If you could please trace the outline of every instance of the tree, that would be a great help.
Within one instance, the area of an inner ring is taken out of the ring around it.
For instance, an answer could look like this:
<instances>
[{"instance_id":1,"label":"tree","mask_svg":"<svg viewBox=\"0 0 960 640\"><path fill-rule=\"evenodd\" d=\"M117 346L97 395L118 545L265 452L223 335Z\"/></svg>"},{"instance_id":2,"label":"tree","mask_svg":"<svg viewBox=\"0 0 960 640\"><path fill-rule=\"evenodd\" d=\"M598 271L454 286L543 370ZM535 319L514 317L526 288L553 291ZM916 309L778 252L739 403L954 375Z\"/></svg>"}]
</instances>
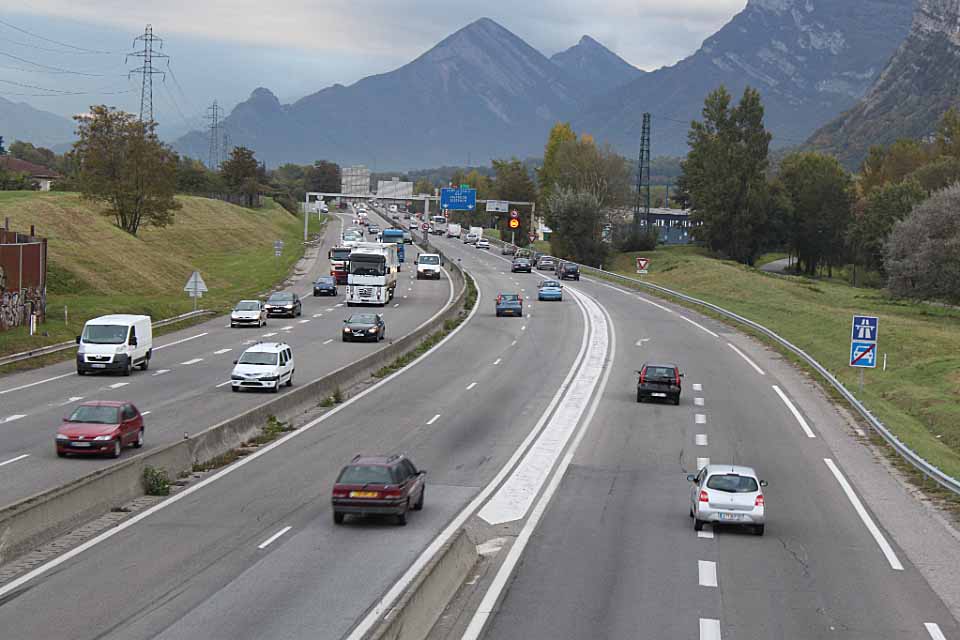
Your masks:
<instances>
[{"instance_id":1,"label":"tree","mask_svg":"<svg viewBox=\"0 0 960 640\"><path fill-rule=\"evenodd\" d=\"M960 157L956 157L947 155L921 167L909 175L907 179L915 180L928 194L941 190L960 181Z\"/></svg>"},{"instance_id":2,"label":"tree","mask_svg":"<svg viewBox=\"0 0 960 640\"><path fill-rule=\"evenodd\" d=\"M46 167L50 169L57 169L58 157L56 153L49 149L35 146L31 143L18 140L11 144L9 149L9 153L12 157Z\"/></svg>"},{"instance_id":3,"label":"tree","mask_svg":"<svg viewBox=\"0 0 960 640\"><path fill-rule=\"evenodd\" d=\"M722 86L706 98L701 121L694 121L688 134L689 155L682 165L683 173L679 180L680 192L689 196L692 209L691 219L698 225L694 230L695 237L704 241L712 250L751 265L765 243L765 235L768 229L768 195L765 175L771 136L763 126L764 109L758 91L747 87L737 107L731 107L731 95Z\"/></svg>"},{"instance_id":4,"label":"tree","mask_svg":"<svg viewBox=\"0 0 960 640\"><path fill-rule=\"evenodd\" d=\"M117 226L135 236L142 225L162 227L172 223L175 211L181 207L174 197L176 189L177 155L156 136L156 123L142 123L131 114L100 105L91 107L90 114L76 117L78 139L73 146L73 153L79 165L78 185L83 198L108 204L104 215L113 216Z\"/></svg>"},{"instance_id":5,"label":"tree","mask_svg":"<svg viewBox=\"0 0 960 640\"><path fill-rule=\"evenodd\" d=\"M304 188L305 192L313 192L336 193L340 192L341 186L341 167L336 163L325 160L320 160L315 162L313 166L306 169L304 173Z\"/></svg>"},{"instance_id":6,"label":"tree","mask_svg":"<svg viewBox=\"0 0 960 640\"><path fill-rule=\"evenodd\" d=\"M252 150L242 146L233 148L230 158L221 165L221 174L226 184L244 195L246 207L253 207L260 192L260 184L258 178L260 167Z\"/></svg>"},{"instance_id":7,"label":"tree","mask_svg":"<svg viewBox=\"0 0 960 640\"><path fill-rule=\"evenodd\" d=\"M885 184L899 182L931 160L931 151L916 140L905 139L896 141L886 148L872 146L861 168L861 185L865 195L869 195L873 190L881 187Z\"/></svg>"},{"instance_id":8,"label":"tree","mask_svg":"<svg viewBox=\"0 0 960 640\"><path fill-rule=\"evenodd\" d=\"M215 173L207 168L201 161L184 156L179 158L177 166L176 187L178 193L200 194L207 195L221 190L220 177Z\"/></svg>"},{"instance_id":9,"label":"tree","mask_svg":"<svg viewBox=\"0 0 960 640\"><path fill-rule=\"evenodd\" d=\"M888 276L888 289L895 295L921 299L938 299L953 302L960 301L960 216L956 215L960 207L960 186L955 185L937 193L914 209L910 215L895 224L885 247L884 266Z\"/></svg>"},{"instance_id":10,"label":"tree","mask_svg":"<svg viewBox=\"0 0 960 640\"><path fill-rule=\"evenodd\" d=\"M559 174L558 160L557 156L559 148L564 142L576 141L577 137L569 123L556 123L551 130L545 149L543 162L537 173L540 198L538 204L545 210L551 192L556 186Z\"/></svg>"},{"instance_id":11,"label":"tree","mask_svg":"<svg viewBox=\"0 0 960 640\"><path fill-rule=\"evenodd\" d=\"M849 244L853 249L856 263L870 270L875 270L883 274L883 263L884 245L895 224L906 217L916 206L926 199L927 193L916 180L907 180L899 183L885 185L871 192L860 208L851 225L849 235Z\"/></svg>"},{"instance_id":12,"label":"tree","mask_svg":"<svg viewBox=\"0 0 960 640\"><path fill-rule=\"evenodd\" d=\"M434 192L434 186L430 181L425 178L421 178L415 181L413 191L415 195L420 194L428 194L432 195Z\"/></svg>"},{"instance_id":13,"label":"tree","mask_svg":"<svg viewBox=\"0 0 960 640\"><path fill-rule=\"evenodd\" d=\"M598 148L592 137L583 136L578 140L569 140L559 143L555 149L554 160L554 186L564 187L577 192L587 192L595 195L601 210L620 206L628 200L631 187L631 182L628 163L624 158L613 151L609 145Z\"/></svg>"},{"instance_id":14,"label":"tree","mask_svg":"<svg viewBox=\"0 0 960 640\"><path fill-rule=\"evenodd\" d=\"M797 254L798 268L813 276L821 265L830 268L841 263L846 245L847 232L851 219L851 208L853 201L853 179L836 158L818 153L792 153L783 160L779 177L791 202L792 214L788 229L789 247Z\"/></svg>"},{"instance_id":15,"label":"tree","mask_svg":"<svg viewBox=\"0 0 960 640\"><path fill-rule=\"evenodd\" d=\"M494 191L497 199L512 202L535 202L537 197L536 187L525 165L517 157L510 160L493 160L492 164L495 172ZM518 240L517 244L524 247L527 243L526 238L533 224L530 206L517 206L516 209L520 215L520 226L516 231L509 228L509 217L501 214L496 221L501 233L501 238L510 238L513 230L517 235L513 235L514 239Z\"/></svg>"},{"instance_id":16,"label":"tree","mask_svg":"<svg viewBox=\"0 0 960 640\"><path fill-rule=\"evenodd\" d=\"M593 194L586 192L576 192L564 187L558 187L551 194L547 204L548 213L546 217L547 223L553 231L551 235L551 251L558 257L571 259L592 266L597 266L605 262L609 249L608 244L602 241L601 234L604 221L598 200Z\"/></svg>"}]
</instances>

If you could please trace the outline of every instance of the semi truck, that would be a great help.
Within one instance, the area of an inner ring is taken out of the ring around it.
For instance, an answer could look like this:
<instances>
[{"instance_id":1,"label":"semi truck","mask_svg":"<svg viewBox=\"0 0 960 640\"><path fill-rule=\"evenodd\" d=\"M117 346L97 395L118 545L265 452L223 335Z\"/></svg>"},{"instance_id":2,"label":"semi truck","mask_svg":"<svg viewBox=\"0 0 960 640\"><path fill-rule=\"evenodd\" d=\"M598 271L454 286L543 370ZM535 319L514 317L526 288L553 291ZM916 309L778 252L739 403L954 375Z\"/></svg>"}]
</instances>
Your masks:
<instances>
[{"instance_id":1,"label":"semi truck","mask_svg":"<svg viewBox=\"0 0 960 640\"><path fill-rule=\"evenodd\" d=\"M355 245L350 254L346 298L348 306L363 305L383 306L390 302L394 297L399 269L399 262L396 243L376 243L360 242Z\"/></svg>"},{"instance_id":2,"label":"semi truck","mask_svg":"<svg viewBox=\"0 0 960 640\"><path fill-rule=\"evenodd\" d=\"M349 265L349 261L351 249L345 246L338 246L331 249L328 253L328 257L330 261L330 273L335 279L338 284L346 284L348 279Z\"/></svg>"}]
</instances>

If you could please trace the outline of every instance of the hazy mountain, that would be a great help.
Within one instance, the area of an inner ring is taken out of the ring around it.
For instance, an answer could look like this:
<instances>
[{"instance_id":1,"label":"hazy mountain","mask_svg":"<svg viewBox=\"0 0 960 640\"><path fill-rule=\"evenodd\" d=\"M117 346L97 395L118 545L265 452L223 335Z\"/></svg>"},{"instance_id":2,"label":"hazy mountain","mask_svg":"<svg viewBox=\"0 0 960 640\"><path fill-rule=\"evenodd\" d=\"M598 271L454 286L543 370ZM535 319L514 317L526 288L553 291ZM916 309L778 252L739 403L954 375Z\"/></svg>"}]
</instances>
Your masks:
<instances>
[{"instance_id":1,"label":"hazy mountain","mask_svg":"<svg viewBox=\"0 0 960 640\"><path fill-rule=\"evenodd\" d=\"M33 143L35 145L49 148L67 143L74 139L75 123L61 116L37 109L25 103L19 103L0 98L0 132L7 146L17 140Z\"/></svg>"},{"instance_id":2,"label":"hazy mountain","mask_svg":"<svg viewBox=\"0 0 960 640\"><path fill-rule=\"evenodd\" d=\"M233 143L253 147L259 158L272 165L284 162L311 162L319 158L334 158L342 164L359 163L399 169L423 165L464 164L469 158L474 162L487 162L491 158L517 155L523 158L544 145L549 128L558 120L571 118L580 105L582 92L563 70L509 31L489 19L481 19L456 32L412 62L389 73L367 77L350 86L335 85L285 106L267 89L258 89L226 118L225 125ZM178 140L175 147L191 156L205 158L209 146L204 133L194 132Z\"/></svg>"},{"instance_id":3,"label":"hazy mountain","mask_svg":"<svg viewBox=\"0 0 960 640\"><path fill-rule=\"evenodd\" d=\"M635 155L639 145L642 112L653 113L653 154L683 155L687 152L686 137L690 119L699 118L705 96L723 83L738 98L747 84L760 90L766 107L766 125L775 134L774 146L802 143L813 131L855 104L868 90L910 29L912 0L749 0L746 7L718 32L706 40L696 53L674 65L646 74L594 101L574 120L574 127L610 142L624 154Z\"/></svg>"},{"instance_id":4,"label":"hazy mountain","mask_svg":"<svg viewBox=\"0 0 960 640\"><path fill-rule=\"evenodd\" d=\"M868 94L851 110L815 133L811 139L811 146L834 153L848 166L855 167L862 161L871 145L891 143L899 138L922 138L934 132L943 113L951 106L960 106L960 0L918 0L910 33Z\"/></svg>"},{"instance_id":5,"label":"hazy mountain","mask_svg":"<svg viewBox=\"0 0 960 640\"><path fill-rule=\"evenodd\" d=\"M584 35L578 44L564 51L554 54L550 59L592 94L601 94L616 88L646 73L634 67L589 36Z\"/></svg>"}]
</instances>

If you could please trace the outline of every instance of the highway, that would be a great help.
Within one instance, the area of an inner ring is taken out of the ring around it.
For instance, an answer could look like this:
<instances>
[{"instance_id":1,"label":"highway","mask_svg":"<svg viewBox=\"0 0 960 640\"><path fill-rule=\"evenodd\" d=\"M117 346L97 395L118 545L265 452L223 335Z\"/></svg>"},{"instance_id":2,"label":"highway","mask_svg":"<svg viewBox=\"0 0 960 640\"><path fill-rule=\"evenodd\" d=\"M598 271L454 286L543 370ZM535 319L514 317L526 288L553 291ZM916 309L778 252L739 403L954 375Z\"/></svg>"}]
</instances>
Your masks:
<instances>
[{"instance_id":1,"label":"highway","mask_svg":"<svg viewBox=\"0 0 960 640\"><path fill-rule=\"evenodd\" d=\"M77 376L72 361L0 378L0 427L4 436L0 449L0 505L6 505L115 463L111 459L87 457L56 458L53 440L61 419L81 401L101 399L132 401L145 415L146 441L143 451L194 434L275 397L267 392L232 393L228 382L233 362L247 346L258 341L283 340L292 346L296 363L295 383L316 379L382 347L386 343L343 343L340 338L342 322L353 310L344 305L342 287L339 297L312 297L312 282L319 273L329 273L328 249L337 242L342 221L351 218L342 214L330 223L315 264L293 288L303 299L303 314L297 318L270 318L265 328L231 328L225 316L156 339L150 370L134 372L132 376L107 375ZM406 334L446 306L453 292L449 280L417 281L408 262L401 271L395 304L382 309L387 324L387 340ZM128 448L122 458L135 454Z\"/></svg>"}]
</instances>

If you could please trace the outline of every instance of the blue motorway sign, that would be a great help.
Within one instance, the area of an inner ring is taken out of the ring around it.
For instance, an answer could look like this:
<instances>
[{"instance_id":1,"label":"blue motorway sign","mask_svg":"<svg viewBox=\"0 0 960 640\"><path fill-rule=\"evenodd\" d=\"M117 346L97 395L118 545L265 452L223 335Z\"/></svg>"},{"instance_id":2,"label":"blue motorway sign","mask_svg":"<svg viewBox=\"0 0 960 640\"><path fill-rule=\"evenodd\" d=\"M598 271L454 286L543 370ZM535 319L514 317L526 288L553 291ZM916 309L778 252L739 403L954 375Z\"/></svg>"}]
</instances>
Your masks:
<instances>
[{"instance_id":1,"label":"blue motorway sign","mask_svg":"<svg viewBox=\"0 0 960 640\"><path fill-rule=\"evenodd\" d=\"M864 316L854 315L852 325L852 334L851 339L854 341L863 341L874 342L878 341L878 317Z\"/></svg>"},{"instance_id":2,"label":"blue motorway sign","mask_svg":"<svg viewBox=\"0 0 960 640\"><path fill-rule=\"evenodd\" d=\"M877 345L875 342L859 341L854 340L851 345L850 362L850 366L860 368L875 368L877 361Z\"/></svg>"},{"instance_id":3,"label":"blue motorway sign","mask_svg":"<svg viewBox=\"0 0 960 640\"><path fill-rule=\"evenodd\" d=\"M441 198L440 205L442 209L457 211L474 211L476 208L476 190L467 188L445 188L441 190Z\"/></svg>"}]
</instances>

